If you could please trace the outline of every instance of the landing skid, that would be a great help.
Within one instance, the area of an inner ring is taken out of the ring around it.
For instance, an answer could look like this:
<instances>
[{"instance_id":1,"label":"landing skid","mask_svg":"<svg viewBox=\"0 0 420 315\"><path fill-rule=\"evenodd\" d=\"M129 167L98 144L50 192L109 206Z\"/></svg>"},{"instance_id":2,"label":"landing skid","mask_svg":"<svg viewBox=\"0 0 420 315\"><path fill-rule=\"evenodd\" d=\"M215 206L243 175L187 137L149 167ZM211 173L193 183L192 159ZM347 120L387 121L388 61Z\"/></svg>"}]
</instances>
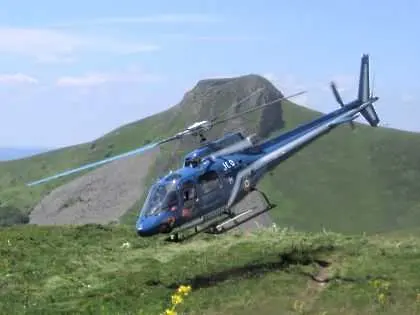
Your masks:
<instances>
[{"instance_id":1,"label":"landing skid","mask_svg":"<svg viewBox=\"0 0 420 315\"><path fill-rule=\"evenodd\" d=\"M232 229L238 227L243 224L274 208L275 206L274 204L270 204L270 205L261 210L250 209L239 213L235 216L226 220L206 231L206 233L213 234L221 234L227 232ZM247 214L252 214L250 215L246 217ZM243 218L242 221L238 219Z\"/></svg>"},{"instance_id":2,"label":"landing skid","mask_svg":"<svg viewBox=\"0 0 420 315\"><path fill-rule=\"evenodd\" d=\"M198 223L194 225L189 225L185 228L183 228L169 235L170 236L164 240L171 242L181 242L189 239L203 232L205 232L212 228L212 227L227 218L225 213L221 212L217 217L207 220L202 220Z\"/></svg>"},{"instance_id":3,"label":"landing skid","mask_svg":"<svg viewBox=\"0 0 420 315\"><path fill-rule=\"evenodd\" d=\"M243 224L268 211L275 207L276 205L271 203L263 192L259 191L264 200L266 205L263 208L259 207L254 207L250 209L236 213L229 209L222 210L218 216L193 226L189 226L172 234L164 240L171 242L182 242L191 238L203 232L215 235L222 234Z\"/></svg>"}]
</instances>

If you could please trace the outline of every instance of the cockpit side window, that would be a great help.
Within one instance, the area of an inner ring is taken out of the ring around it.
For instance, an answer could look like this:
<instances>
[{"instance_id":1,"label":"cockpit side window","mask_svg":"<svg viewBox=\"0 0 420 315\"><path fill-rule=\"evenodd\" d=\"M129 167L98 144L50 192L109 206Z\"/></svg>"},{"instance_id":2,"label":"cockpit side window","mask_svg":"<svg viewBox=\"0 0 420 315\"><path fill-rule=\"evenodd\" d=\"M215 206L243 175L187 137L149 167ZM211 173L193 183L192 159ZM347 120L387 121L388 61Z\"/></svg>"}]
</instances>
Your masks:
<instances>
[{"instance_id":1,"label":"cockpit side window","mask_svg":"<svg viewBox=\"0 0 420 315\"><path fill-rule=\"evenodd\" d=\"M195 188L193 183L189 181L190 182L188 182L184 184L182 189L183 193L183 200L185 201L194 199L196 197L195 194Z\"/></svg>"},{"instance_id":2,"label":"cockpit side window","mask_svg":"<svg viewBox=\"0 0 420 315\"><path fill-rule=\"evenodd\" d=\"M200 185L202 189L204 194L210 193L211 192L219 188L221 183L218 174L214 171L210 171L200 176L198 180L199 184Z\"/></svg>"},{"instance_id":3,"label":"cockpit side window","mask_svg":"<svg viewBox=\"0 0 420 315\"><path fill-rule=\"evenodd\" d=\"M182 187L182 194L183 202L185 207L189 207L193 205L197 197L194 183L190 181L187 181Z\"/></svg>"},{"instance_id":4,"label":"cockpit side window","mask_svg":"<svg viewBox=\"0 0 420 315\"><path fill-rule=\"evenodd\" d=\"M167 201L167 207L170 209L177 206L178 204L178 197L176 191L172 191L168 194Z\"/></svg>"}]
</instances>

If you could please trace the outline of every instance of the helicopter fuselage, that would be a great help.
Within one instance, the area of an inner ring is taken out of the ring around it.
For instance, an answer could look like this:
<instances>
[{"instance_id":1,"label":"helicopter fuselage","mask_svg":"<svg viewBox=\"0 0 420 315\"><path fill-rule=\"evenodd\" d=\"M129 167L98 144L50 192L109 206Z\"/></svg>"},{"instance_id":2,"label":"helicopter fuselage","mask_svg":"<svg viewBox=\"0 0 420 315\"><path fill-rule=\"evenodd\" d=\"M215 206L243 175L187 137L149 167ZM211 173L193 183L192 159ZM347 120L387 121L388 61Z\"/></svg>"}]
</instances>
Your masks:
<instances>
[{"instance_id":1,"label":"helicopter fuselage","mask_svg":"<svg viewBox=\"0 0 420 315\"><path fill-rule=\"evenodd\" d=\"M169 232L173 229L220 208L225 205L230 195L236 176L240 169L257 159L264 152L255 150L212 158L211 154L229 147L246 139L241 133L230 133L215 141L209 143L185 155L183 167L168 174L154 183L150 189L136 224L138 234L142 236L150 236L162 232Z\"/></svg>"}]
</instances>

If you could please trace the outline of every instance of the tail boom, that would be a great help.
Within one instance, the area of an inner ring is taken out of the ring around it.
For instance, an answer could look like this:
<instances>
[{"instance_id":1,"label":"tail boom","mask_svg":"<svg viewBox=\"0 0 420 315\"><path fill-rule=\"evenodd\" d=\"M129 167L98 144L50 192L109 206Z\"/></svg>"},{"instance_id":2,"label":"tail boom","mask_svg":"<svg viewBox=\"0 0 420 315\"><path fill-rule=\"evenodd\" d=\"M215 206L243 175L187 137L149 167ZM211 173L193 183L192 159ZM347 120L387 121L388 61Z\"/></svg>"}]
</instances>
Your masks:
<instances>
[{"instance_id":1,"label":"tail boom","mask_svg":"<svg viewBox=\"0 0 420 315\"><path fill-rule=\"evenodd\" d=\"M368 55L363 55L361 62L358 97L357 99L347 104L343 103L336 90L336 99L340 100L341 108L280 135L261 144L260 147L264 153L252 163L238 173L227 204L228 209L234 204L240 194L241 188L247 178L252 178L253 174L257 174L265 168L275 166L318 138L340 125L346 123L350 123L361 115L368 121L371 126L376 127L380 122L373 105L380 98L370 94L369 81L369 59ZM337 89L333 85L333 91Z\"/></svg>"}]
</instances>

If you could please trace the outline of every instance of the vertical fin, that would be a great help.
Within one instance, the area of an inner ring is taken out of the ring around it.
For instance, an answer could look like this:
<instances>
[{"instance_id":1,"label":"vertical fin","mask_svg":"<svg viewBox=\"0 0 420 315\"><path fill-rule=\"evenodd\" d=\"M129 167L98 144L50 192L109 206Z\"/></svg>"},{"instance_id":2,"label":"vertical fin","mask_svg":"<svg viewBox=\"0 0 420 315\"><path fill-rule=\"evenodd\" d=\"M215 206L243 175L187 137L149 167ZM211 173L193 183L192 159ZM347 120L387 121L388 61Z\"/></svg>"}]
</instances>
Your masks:
<instances>
[{"instance_id":1,"label":"vertical fin","mask_svg":"<svg viewBox=\"0 0 420 315\"><path fill-rule=\"evenodd\" d=\"M359 82L358 95L358 99L361 104L366 103L371 97L370 93L369 72L369 55L365 54L362 57L361 62ZM366 119L371 126L376 127L380 121L376 112L372 104L371 104L365 108L361 111L362 116Z\"/></svg>"}]
</instances>

